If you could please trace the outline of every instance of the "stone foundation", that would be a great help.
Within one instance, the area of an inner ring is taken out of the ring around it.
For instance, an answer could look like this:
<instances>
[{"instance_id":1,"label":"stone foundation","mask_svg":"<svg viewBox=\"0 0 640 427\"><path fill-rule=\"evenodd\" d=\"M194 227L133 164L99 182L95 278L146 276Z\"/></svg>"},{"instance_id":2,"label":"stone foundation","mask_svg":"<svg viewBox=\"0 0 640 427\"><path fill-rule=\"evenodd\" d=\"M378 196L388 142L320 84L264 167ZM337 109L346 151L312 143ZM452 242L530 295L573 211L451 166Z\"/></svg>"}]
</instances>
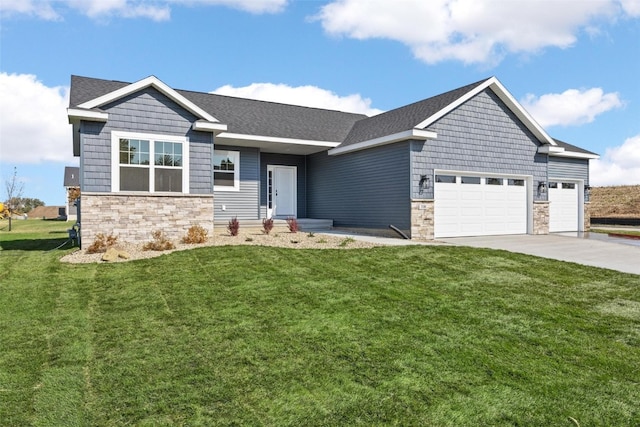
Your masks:
<instances>
[{"instance_id":1,"label":"stone foundation","mask_svg":"<svg viewBox=\"0 0 640 427\"><path fill-rule=\"evenodd\" d=\"M411 239L423 241L428 240L434 240L434 201L430 199L426 200L413 199L411 202Z\"/></svg>"},{"instance_id":2,"label":"stone foundation","mask_svg":"<svg viewBox=\"0 0 640 427\"><path fill-rule=\"evenodd\" d=\"M591 219L591 214L590 203L585 201L584 206L584 227L583 231L588 232L586 231L590 231Z\"/></svg>"},{"instance_id":3,"label":"stone foundation","mask_svg":"<svg viewBox=\"0 0 640 427\"><path fill-rule=\"evenodd\" d=\"M152 240L151 233L156 230L162 230L170 240L179 241L191 226L198 225L206 229L211 236L213 232L213 222L214 216L213 195L137 195L118 193L89 193L83 192L81 200L81 235L83 248L90 245L98 233L106 235L112 234L117 237L119 242L146 242Z\"/></svg>"},{"instance_id":4,"label":"stone foundation","mask_svg":"<svg viewBox=\"0 0 640 427\"><path fill-rule=\"evenodd\" d=\"M535 201L533 205L533 235L544 235L549 234L549 201Z\"/></svg>"}]
</instances>

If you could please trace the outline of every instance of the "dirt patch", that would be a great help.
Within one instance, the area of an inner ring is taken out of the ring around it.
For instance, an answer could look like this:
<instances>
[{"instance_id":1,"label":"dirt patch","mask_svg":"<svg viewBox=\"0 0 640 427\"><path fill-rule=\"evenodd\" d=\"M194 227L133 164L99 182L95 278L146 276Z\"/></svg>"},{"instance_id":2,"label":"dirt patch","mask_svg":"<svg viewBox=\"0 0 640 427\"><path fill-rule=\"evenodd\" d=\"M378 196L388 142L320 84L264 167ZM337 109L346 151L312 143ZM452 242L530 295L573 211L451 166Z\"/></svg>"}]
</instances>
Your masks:
<instances>
[{"instance_id":1,"label":"dirt patch","mask_svg":"<svg viewBox=\"0 0 640 427\"><path fill-rule=\"evenodd\" d=\"M640 218L640 185L634 185L630 186L592 187L590 194L590 209L592 217L634 218Z\"/></svg>"}]
</instances>

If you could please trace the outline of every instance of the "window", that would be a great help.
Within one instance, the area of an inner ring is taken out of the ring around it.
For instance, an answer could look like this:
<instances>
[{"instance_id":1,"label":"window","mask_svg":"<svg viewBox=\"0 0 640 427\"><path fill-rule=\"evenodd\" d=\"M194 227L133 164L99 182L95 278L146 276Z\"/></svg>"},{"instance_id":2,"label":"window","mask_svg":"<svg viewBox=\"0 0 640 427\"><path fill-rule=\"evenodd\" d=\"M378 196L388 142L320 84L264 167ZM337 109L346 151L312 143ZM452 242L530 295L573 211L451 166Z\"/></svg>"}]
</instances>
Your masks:
<instances>
[{"instance_id":1,"label":"window","mask_svg":"<svg viewBox=\"0 0 640 427\"><path fill-rule=\"evenodd\" d=\"M500 186L503 185L503 179L501 178L493 178L489 177L487 178L486 179L486 185L496 185Z\"/></svg>"},{"instance_id":2,"label":"window","mask_svg":"<svg viewBox=\"0 0 640 427\"><path fill-rule=\"evenodd\" d=\"M474 177L462 176L461 179L461 183L464 184L479 184L482 182L481 181L480 177Z\"/></svg>"},{"instance_id":3,"label":"window","mask_svg":"<svg viewBox=\"0 0 640 427\"><path fill-rule=\"evenodd\" d=\"M562 189L575 189L575 183L562 183Z\"/></svg>"},{"instance_id":4,"label":"window","mask_svg":"<svg viewBox=\"0 0 640 427\"><path fill-rule=\"evenodd\" d=\"M436 175L436 182L439 183L456 183L456 176L446 175Z\"/></svg>"},{"instance_id":5,"label":"window","mask_svg":"<svg viewBox=\"0 0 640 427\"><path fill-rule=\"evenodd\" d=\"M511 186L524 186L525 184L524 180L522 179L508 179L508 185Z\"/></svg>"},{"instance_id":6,"label":"window","mask_svg":"<svg viewBox=\"0 0 640 427\"><path fill-rule=\"evenodd\" d=\"M557 189L558 187L558 183L556 182L549 182L548 187L550 188Z\"/></svg>"},{"instance_id":7,"label":"window","mask_svg":"<svg viewBox=\"0 0 640 427\"><path fill-rule=\"evenodd\" d=\"M188 139L182 137L166 136L125 132L112 132L112 147L114 154L112 164L112 191L161 192L170 192L179 193L188 192L188 159L183 153Z\"/></svg>"},{"instance_id":8,"label":"window","mask_svg":"<svg viewBox=\"0 0 640 427\"><path fill-rule=\"evenodd\" d=\"M239 191L239 169L240 151L214 150L213 164L214 174L214 191Z\"/></svg>"}]
</instances>

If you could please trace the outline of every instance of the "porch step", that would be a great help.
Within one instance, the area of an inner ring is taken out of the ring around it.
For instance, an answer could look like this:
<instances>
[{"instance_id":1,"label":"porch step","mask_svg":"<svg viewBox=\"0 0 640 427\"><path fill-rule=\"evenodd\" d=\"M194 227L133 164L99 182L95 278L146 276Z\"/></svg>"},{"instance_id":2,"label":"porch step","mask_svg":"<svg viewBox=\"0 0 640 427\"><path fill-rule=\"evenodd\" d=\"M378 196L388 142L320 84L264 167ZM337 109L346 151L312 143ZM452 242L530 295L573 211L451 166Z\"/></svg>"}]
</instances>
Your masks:
<instances>
[{"instance_id":1,"label":"porch step","mask_svg":"<svg viewBox=\"0 0 640 427\"><path fill-rule=\"evenodd\" d=\"M297 218L297 222L300 230L305 232L314 231L321 231L333 229L333 220L329 219ZM262 219L239 219L240 227L243 229L262 229ZM214 229L216 232L225 231L228 225L228 220L214 220ZM287 222L283 219L274 219L274 229L279 230L288 230Z\"/></svg>"}]
</instances>

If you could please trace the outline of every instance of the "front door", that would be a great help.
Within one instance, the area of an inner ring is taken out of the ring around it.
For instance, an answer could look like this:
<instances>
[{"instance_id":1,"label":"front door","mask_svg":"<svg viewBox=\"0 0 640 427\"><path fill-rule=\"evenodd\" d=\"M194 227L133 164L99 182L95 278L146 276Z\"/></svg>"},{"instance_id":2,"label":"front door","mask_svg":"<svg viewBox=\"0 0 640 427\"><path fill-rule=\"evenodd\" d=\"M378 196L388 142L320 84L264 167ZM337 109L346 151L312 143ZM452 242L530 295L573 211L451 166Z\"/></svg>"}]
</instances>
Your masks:
<instances>
[{"instance_id":1,"label":"front door","mask_svg":"<svg viewBox=\"0 0 640 427\"><path fill-rule=\"evenodd\" d=\"M296 192L297 188L296 184L297 168L293 166L285 166L267 165L267 217L273 217L284 218L297 216L297 201Z\"/></svg>"}]
</instances>

